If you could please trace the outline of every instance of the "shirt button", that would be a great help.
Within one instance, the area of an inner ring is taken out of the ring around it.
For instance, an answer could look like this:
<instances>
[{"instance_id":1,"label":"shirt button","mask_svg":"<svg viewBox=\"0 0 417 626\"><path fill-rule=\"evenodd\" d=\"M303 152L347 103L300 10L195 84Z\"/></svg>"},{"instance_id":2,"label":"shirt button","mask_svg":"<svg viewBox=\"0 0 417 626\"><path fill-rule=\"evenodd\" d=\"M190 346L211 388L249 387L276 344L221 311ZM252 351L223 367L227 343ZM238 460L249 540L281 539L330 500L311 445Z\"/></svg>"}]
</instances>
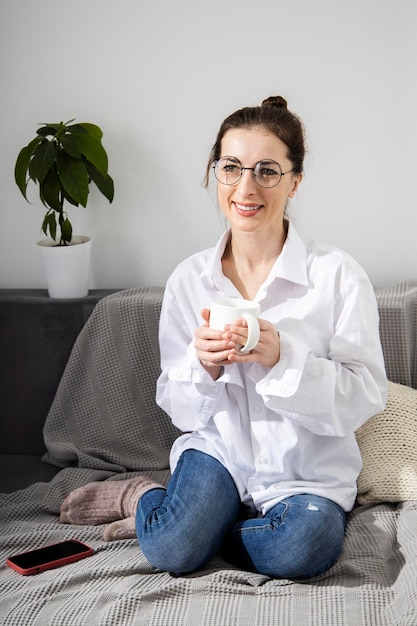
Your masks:
<instances>
[{"instance_id":1,"label":"shirt button","mask_svg":"<svg viewBox=\"0 0 417 626\"><path fill-rule=\"evenodd\" d=\"M268 461L267 457L263 456L259 456L261 457L258 457L258 460L260 464L267 464L268 462Z\"/></svg>"},{"instance_id":2,"label":"shirt button","mask_svg":"<svg viewBox=\"0 0 417 626\"><path fill-rule=\"evenodd\" d=\"M253 408L254 412L256 413L260 413L261 411L261 407L259 405L255 405Z\"/></svg>"}]
</instances>

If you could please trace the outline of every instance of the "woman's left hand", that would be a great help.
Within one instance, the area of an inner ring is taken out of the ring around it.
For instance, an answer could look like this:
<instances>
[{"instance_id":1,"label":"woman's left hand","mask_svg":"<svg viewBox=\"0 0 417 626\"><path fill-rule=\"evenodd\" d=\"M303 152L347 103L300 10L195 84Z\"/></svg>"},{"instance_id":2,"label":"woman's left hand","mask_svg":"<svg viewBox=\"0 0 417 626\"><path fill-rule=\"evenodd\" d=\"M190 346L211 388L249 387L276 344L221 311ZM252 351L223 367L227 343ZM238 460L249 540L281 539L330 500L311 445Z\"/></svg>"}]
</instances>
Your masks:
<instances>
[{"instance_id":1,"label":"woman's left hand","mask_svg":"<svg viewBox=\"0 0 417 626\"><path fill-rule=\"evenodd\" d=\"M232 350L228 357L228 362L246 363L253 362L257 362L266 367L271 368L278 363L280 356L280 343L279 334L270 322L262 319L258 319L260 330L260 338L258 344L248 354L240 354L238 350L241 345L245 345L247 338L247 324L246 320L242 318L236 324L228 326L221 337L235 343L235 350Z\"/></svg>"}]
</instances>

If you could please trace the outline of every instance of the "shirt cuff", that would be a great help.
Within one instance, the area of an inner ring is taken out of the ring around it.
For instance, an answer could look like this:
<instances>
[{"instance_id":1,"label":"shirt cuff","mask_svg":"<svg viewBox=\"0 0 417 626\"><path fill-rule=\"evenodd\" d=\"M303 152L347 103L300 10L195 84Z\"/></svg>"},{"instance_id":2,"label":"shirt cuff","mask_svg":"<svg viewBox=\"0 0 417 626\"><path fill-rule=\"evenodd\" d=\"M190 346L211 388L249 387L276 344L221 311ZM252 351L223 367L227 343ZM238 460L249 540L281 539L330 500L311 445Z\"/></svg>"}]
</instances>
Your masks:
<instances>
[{"instance_id":1,"label":"shirt cuff","mask_svg":"<svg viewBox=\"0 0 417 626\"><path fill-rule=\"evenodd\" d=\"M277 364L269 370L258 364L253 364L249 374L256 385L256 391L263 396L269 396L290 397L295 394L298 389L300 384L309 350L307 345L284 332L280 332L280 358Z\"/></svg>"},{"instance_id":2,"label":"shirt cuff","mask_svg":"<svg viewBox=\"0 0 417 626\"><path fill-rule=\"evenodd\" d=\"M215 387L217 383L228 383L237 384L243 387L243 381L237 364L232 364L224 366L222 375L216 380L214 380L198 358L192 343L187 350L185 357L169 370L169 379L178 382L183 382L196 384L211 385Z\"/></svg>"}]
</instances>

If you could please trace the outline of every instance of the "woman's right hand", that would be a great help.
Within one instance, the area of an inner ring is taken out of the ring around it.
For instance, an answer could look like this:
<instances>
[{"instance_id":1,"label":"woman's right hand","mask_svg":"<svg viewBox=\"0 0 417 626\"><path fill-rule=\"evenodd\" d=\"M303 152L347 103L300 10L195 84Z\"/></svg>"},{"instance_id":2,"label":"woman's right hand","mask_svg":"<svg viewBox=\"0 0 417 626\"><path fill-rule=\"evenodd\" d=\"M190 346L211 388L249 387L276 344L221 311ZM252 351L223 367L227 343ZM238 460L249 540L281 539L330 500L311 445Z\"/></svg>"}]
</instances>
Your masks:
<instances>
[{"instance_id":1,"label":"woman's right hand","mask_svg":"<svg viewBox=\"0 0 417 626\"><path fill-rule=\"evenodd\" d=\"M204 323L195 330L195 340L194 344L198 358L202 364L215 381L222 374L224 365L230 364L229 355L236 352L236 343L228 339L221 338L225 335L224 331L215 330L209 327L209 323L210 313L209 309L203 309L201 313Z\"/></svg>"}]
</instances>

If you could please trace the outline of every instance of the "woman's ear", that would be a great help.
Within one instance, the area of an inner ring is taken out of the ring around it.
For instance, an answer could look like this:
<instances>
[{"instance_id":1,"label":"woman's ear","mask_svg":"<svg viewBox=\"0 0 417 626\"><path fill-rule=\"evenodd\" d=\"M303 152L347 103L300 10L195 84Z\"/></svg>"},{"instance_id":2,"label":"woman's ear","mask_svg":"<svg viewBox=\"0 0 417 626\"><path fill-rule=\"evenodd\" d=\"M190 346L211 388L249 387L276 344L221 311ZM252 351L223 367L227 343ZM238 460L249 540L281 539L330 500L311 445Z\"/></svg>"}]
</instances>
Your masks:
<instances>
[{"instance_id":1,"label":"woman's ear","mask_svg":"<svg viewBox=\"0 0 417 626\"><path fill-rule=\"evenodd\" d=\"M293 174L292 187L289 194L288 193L288 197L292 198L295 194L303 178L303 174L301 173Z\"/></svg>"}]
</instances>

